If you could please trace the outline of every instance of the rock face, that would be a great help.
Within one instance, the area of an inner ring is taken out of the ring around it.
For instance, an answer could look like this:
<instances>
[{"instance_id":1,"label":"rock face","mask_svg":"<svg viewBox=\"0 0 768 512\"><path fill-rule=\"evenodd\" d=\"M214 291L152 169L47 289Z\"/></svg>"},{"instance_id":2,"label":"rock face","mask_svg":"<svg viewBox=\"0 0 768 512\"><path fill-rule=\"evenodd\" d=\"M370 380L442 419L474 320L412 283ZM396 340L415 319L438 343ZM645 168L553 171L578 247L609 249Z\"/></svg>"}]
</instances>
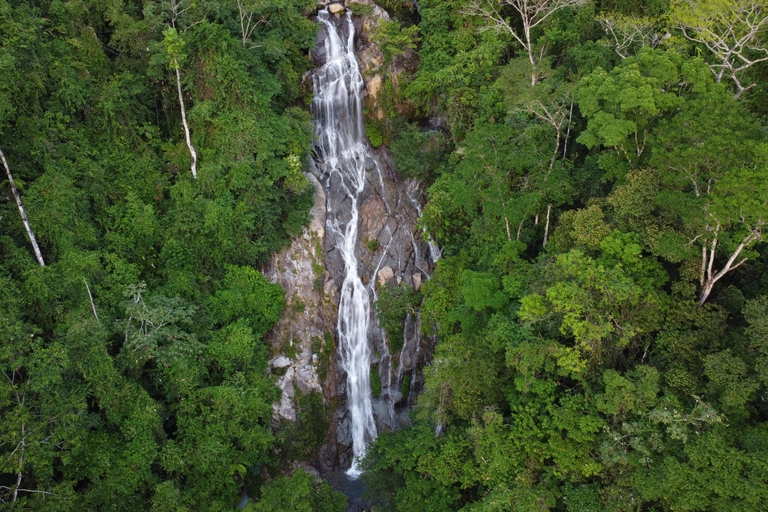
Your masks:
<instances>
[{"instance_id":1,"label":"rock face","mask_svg":"<svg viewBox=\"0 0 768 512\"><path fill-rule=\"evenodd\" d=\"M276 415L287 419L296 420L294 395L296 386L303 395L315 391L323 392L318 373L317 362L313 356L317 350L332 350L323 346L327 330L322 315L317 314L324 308L322 288L324 281L323 251L322 246L325 236L326 194L313 174L306 174L307 179L315 189L314 204L310 211L311 219L310 225L304 228L302 235L294 239L289 247L272 258L264 273L268 279L281 285L285 291L287 307L274 329L267 336L272 352L279 354L270 361L270 368L278 376L277 383L282 391L281 400L273 406Z\"/></svg>"},{"instance_id":2,"label":"rock face","mask_svg":"<svg viewBox=\"0 0 768 512\"><path fill-rule=\"evenodd\" d=\"M334 235L329 232L333 216L344 216L345 195L338 184L314 165L307 177L316 189L311 225L287 249L274 256L264 272L268 278L284 287L288 306L275 328L268 336L272 352L271 367L282 390L281 400L273 407L276 417L296 420L296 392L321 391L330 410L331 427L327 440L311 462L324 474L349 467L351 460L351 443L350 420L346 405L346 377L340 364L337 343L337 313L345 270ZM365 165L365 184L359 199L358 237L355 250L359 275L369 290L372 302L376 301L381 287L389 285L410 286L417 289L428 279L434 267L429 246L416 226L423 198L417 183L405 181L397 172L388 149L383 147L376 150L370 149ZM399 428L408 421L406 413L423 381L420 370L433 347L433 341L419 335L419 318L407 318L402 351L390 355L385 333L379 327L372 304L368 341L371 355L372 376L378 375L381 392L372 402L377 432ZM369 0L356 0L355 3L372 6L371 15L353 17L357 35L355 49L362 70L378 69L379 50L372 47L367 37L371 27L381 19L390 19L385 11ZM316 48L311 54L317 65L321 66L325 58L322 33ZM377 76L364 76L368 93ZM334 16L341 24L346 15Z\"/></svg>"},{"instance_id":3,"label":"rock face","mask_svg":"<svg viewBox=\"0 0 768 512\"><path fill-rule=\"evenodd\" d=\"M383 77L379 74L384 61L384 55L380 48L371 41L370 34L381 21L389 21L390 17L387 12L371 0L356 0L348 3L367 7L370 13L356 18L355 23L356 32L360 35L356 41L357 53L361 68L361 72L365 81L366 93L365 104L371 116L377 119L382 119L384 115L381 105L380 95L383 84Z\"/></svg>"}]
</instances>

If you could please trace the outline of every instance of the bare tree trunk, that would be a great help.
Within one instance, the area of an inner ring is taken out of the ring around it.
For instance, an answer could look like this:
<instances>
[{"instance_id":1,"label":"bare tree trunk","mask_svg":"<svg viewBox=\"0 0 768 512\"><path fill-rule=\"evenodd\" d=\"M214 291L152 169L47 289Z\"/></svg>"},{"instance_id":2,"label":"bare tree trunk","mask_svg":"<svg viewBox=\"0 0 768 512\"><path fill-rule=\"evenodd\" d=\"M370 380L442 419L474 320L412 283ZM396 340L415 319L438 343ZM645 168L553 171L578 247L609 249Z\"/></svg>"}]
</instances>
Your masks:
<instances>
[{"instance_id":1,"label":"bare tree trunk","mask_svg":"<svg viewBox=\"0 0 768 512\"><path fill-rule=\"evenodd\" d=\"M20 197L17 190L10 170L4 154L0 149L0 158L2 158L2 162L7 174L10 184L12 192L17 204L22 220L27 232L37 260L40 266L45 266L43 258L35 237L30 225Z\"/></svg>"},{"instance_id":2,"label":"bare tree trunk","mask_svg":"<svg viewBox=\"0 0 768 512\"><path fill-rule=\"evenodd\" d=\"M529 59L531 66L531 87L535 86L537 83L537 77L536 62L533 53L533 47L531 39L530 28L527 23L526 17L523 18L524 24L524 31L527 44L526 49L528 53Z\"/></svg>"},{"instance_id":3,"label":"bare tree trunk","mask_svg":"<svg viewBox=\"0 0 768 512\"><path fill-rule=\"evenodd\" d=\"M185 105L183 99L179 67L177 59L174 56L174 64L177 81L177 90L180 103L183 127L184 128L186 141L191 155L191 169L194 179L197 179L196 163L197 159L196 151L192 144L190 132L186 117Z\"/></svg>"},{"instance_id":4,"label":"bare tree trunk","mask_svg":"<svg viewBox=\"0 0 768 512\"><path fill-rule=\"evenodd\" d=\"M699 305L703 305L710 295L715 283L727 273L737 268L747 261L747 258L743 258L738 263L733 264L739 256L743 249L756 240L762 239L759 228L756 228L744 238L731 255L723 268L718 272L714 274L713 267L716 247L718 242L716 237L712 242L708 256L706 245L702 252L702 267L701 284L702 286L699 297Z\"/></svg>"},{"instance_id":5,"label":"bare tree trunk","mask_svg":"<svg viewBox=\"0 0 768 512\"><path fill-rule=\"evenodd\" d=\"M509 222L508 218L506 215L504 216L506 227L506 229L508 237L508 241L511 242L512 240Z\"/></svg>"},{"instance_id":6,"label":"bare tree trunk","mask_svg":"<svg viewBox=\"0 0 768 512\"><path fill-rule=\"evenodd\" d=\"M550 222L551 204L549 204L547 210L545 229L544 238L542 247L545 248L548 240L548 234Z\"/></svg>"},{"instance_id":7,"label":"bare tree trunk","mask_svg":"<svg viewBox=\"0 0 768 512\"><path fill-rule=\"evenodd\" d=\"M100 326L100 321L98 316L96 310L92 295L89 287L87 282L83 276L83 281L84 281L89 298L93 313L96 319Z\"/></svg>"},{"instance_id":8,"label":"bare tree trunk","mask_svg":"<svg viewBox=\"0 0 768 512\"><path fill-rule=\"evenodd\" d=\"M563 159L567 158L566 157L568 143L568 139L570 135L571 124L573 109L573 99L571 102L567 131L565 138L564 144Z\"/></svg>"},{"instance_id":9,"label":"bare tree trunk","mask_svg":"<svg viewBox=\"0 0 768 512\"><path fill-rule=\"evenodd\" d=\"M17 475L16 485L14 489L12 498L11 502L16 502L23 474L24 453L25 445L25 439L23 436L25 436L25 426L22 422L22 438L20 445L21 453L19 461L19 471Z\"/></svg>"}]
</instances>

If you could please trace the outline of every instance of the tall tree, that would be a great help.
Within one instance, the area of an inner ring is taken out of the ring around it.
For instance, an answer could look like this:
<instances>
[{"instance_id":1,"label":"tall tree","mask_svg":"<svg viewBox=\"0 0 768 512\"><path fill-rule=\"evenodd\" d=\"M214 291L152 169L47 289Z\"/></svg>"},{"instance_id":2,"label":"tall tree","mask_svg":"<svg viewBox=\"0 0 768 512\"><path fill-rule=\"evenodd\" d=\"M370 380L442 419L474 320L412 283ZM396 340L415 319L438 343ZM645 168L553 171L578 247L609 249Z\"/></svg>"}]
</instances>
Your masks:
<instances>
[{"instance_id":1,"label":"tall tree","mask_svg":"<svg viewBox=\"0 0 768 512\"><path fill-rule=\"evenodd\" d=\"M536 85L539 76L538 71L540 61L544 54L544 48L542 48L537 57L535 47L537 39L532 31L540 26L556 12L567 7L577 7L583 5L588 0L473 0L464 11L467 15L478 16L487 21L486 30L495 30L509 33L523 48L526 52L531 66L531 86ZM516 21L506 16L503 10L504 6L509 6L519 15L522 26L522 35L516 27Z\"/></svg>"},{"instance_id":2,"label":"tall tree","mask_svg":"<svg viewBox=\"0 0 768 512\"><path fill-rule=\"evenodd\" d=\"M182 92L180 68L179 60L181 56L181 51L183 47L183 42L176 30L174 26L163 31L165 45L171 60L170 68L175 72L178 97L180 105L183 126L185 134L185 138L191 157L191 170L194 178L197 179L197 153L192 143L190 129L187 120L186 110Z\"/></svg>"},{"instance_id":3,"label":"tall tree","mask_svg":"<svg viewBox=\"0 0 768 512\"><path fill-rule=\"evenodd\" d=\"M660 19L634 15L629 16L616 13L612 13L597 18L608 37L607 46L613 48L617 55L623 59L635 54L642 47L657 48L668 35L656 30Z\"/></svg>"},{"instance_id":4,"label":"tall tree","mask_svg":"<svg viewBox=\"0 0 768 512\"><path fill-rule=\"evenodd\" d=\"M43 258L33 231L29 222L17 189L4 153L0 149L0 156L10 184L11 190L17 204L18 209L32 246L37 260L40 266L45 266Z\"/></svg>"},{"instance_id":5,"label":"tall tree","mask_svg":"<svg viewBox=\"0 0 768 512\"><path fill-rule=\"evenodd\" d=\"M243 48L253 49L261 45L255 44L248 46L251 36L258 25L267 23L267 19L264 13L268 6L264 0L236 0L238 10Z\"/></svg>"},{"instance_id":6,"label":"tall tree","mask_svg":"<svg viewBox=\"0 0 768 512\"><path fill-rule=\"evenodd\" d=\"M754 87L756 83L746 85L742 83L744 71L761 62L768 61L768 43L765 39L765 30L768 26L768 3L764 0L707 0L703 1L673 0L669 14L669 23L680 29L685 37L694 42L704 45L712 55L713 60L708 64L718 84L725 77L732 78L737 90L735 97L739 97L747 90Z\"/></svg>"}]
</instances>

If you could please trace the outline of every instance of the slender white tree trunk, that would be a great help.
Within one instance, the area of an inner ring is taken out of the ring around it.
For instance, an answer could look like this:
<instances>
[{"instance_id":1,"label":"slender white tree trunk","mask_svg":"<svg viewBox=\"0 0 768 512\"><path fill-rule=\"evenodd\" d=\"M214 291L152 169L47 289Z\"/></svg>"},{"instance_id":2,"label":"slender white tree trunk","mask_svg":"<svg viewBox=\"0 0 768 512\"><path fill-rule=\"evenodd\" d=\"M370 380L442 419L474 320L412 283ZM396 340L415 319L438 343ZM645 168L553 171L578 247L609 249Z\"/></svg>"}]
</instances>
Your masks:
<instances>
[{"instance_id":1,"label":"slender white tree trunk","mask_svg":"<svg viewBox=\"0 0 768 512\"><path fill-rule=\"evenodd\" d=\"M551 204L549 204L547 210L546 222L543 243L542 247L545 248L548 240L548 234L550 222Z\"/></svg>"},{"instance_id":2,"label":"slender white tree trunk","mask_svg":"<svg viewBox=\"0 0 768 512\"><path fill-rule=\"evenodd\" d=\"M19 490L23 475L24 454L25 446L25 425L26 424L22 423L21 434L22 432L22 439L19 446L21 453L19 461L19 471L17 475L16 484L13 493L11 502L16 502L18 495Z\"/></svg>"},{"instance_id":3,"label":"slender white tree trunk","mask_svg":"<svg viewBox=\"0 0 768 512\"><path fill-rule=\"evenodd\" d=\"M93 313L96 319L100 326L100 321L98 316L96 310L92 295L90 289L86 280L84 276L83 278L83 282L84 281L89 298Z\"/></svg>"},{"instance_id":4,"label":"slender white tree trunk","mask_svg":"<svg viewBox=\"0 0 768 512\"><path fill-rule=\"evenodd\" d=\"M177 81L177 90L180 103L183 127L184 127L186 141L191 155L191 170L194 178L197 179L196 163L197 159L196 151L192 144L190 132L186 117L185 105L183 99L179 67L177 59L174 56L174 64Z\"/></svg>"},{"instance_id":5,"label":"slender white tree trunk","mask_svg":"<svg viewBox=\"0 0 768 512\"><path fill-rule=\"evenodd\" d=\"M11 189L17 204L22 220L27 232L37 260L41 266L45 266L45 264L34 234L29 223L26 213L23 207L21 199L15 186L15 184L4 154L0 149L0 156L8 178L10 183Z\"/></svg>"}]
</instances>

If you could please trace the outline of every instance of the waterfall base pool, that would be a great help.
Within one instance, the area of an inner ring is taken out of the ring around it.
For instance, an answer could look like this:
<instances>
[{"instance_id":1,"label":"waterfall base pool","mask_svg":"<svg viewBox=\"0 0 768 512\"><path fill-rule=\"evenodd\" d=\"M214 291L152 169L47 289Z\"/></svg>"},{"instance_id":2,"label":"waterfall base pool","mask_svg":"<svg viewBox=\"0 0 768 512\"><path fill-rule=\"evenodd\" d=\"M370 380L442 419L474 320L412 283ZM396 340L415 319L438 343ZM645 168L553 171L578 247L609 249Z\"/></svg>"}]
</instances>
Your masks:
<instances>
[{"instance_id":1,"label":"waterfall base pool","mask_svg":"<svg viewBox=\"0 0 768 512\"><path fill-rule=\"evenodd\" d=\"M371 503L363 499L363 495L366 489L366 487L361 478L353 478L341 471L330 474L325 479L333 489L341 492L349 499L348 512L356 512L362 510L369 510Z\"/></svg>"}]
</instances>

